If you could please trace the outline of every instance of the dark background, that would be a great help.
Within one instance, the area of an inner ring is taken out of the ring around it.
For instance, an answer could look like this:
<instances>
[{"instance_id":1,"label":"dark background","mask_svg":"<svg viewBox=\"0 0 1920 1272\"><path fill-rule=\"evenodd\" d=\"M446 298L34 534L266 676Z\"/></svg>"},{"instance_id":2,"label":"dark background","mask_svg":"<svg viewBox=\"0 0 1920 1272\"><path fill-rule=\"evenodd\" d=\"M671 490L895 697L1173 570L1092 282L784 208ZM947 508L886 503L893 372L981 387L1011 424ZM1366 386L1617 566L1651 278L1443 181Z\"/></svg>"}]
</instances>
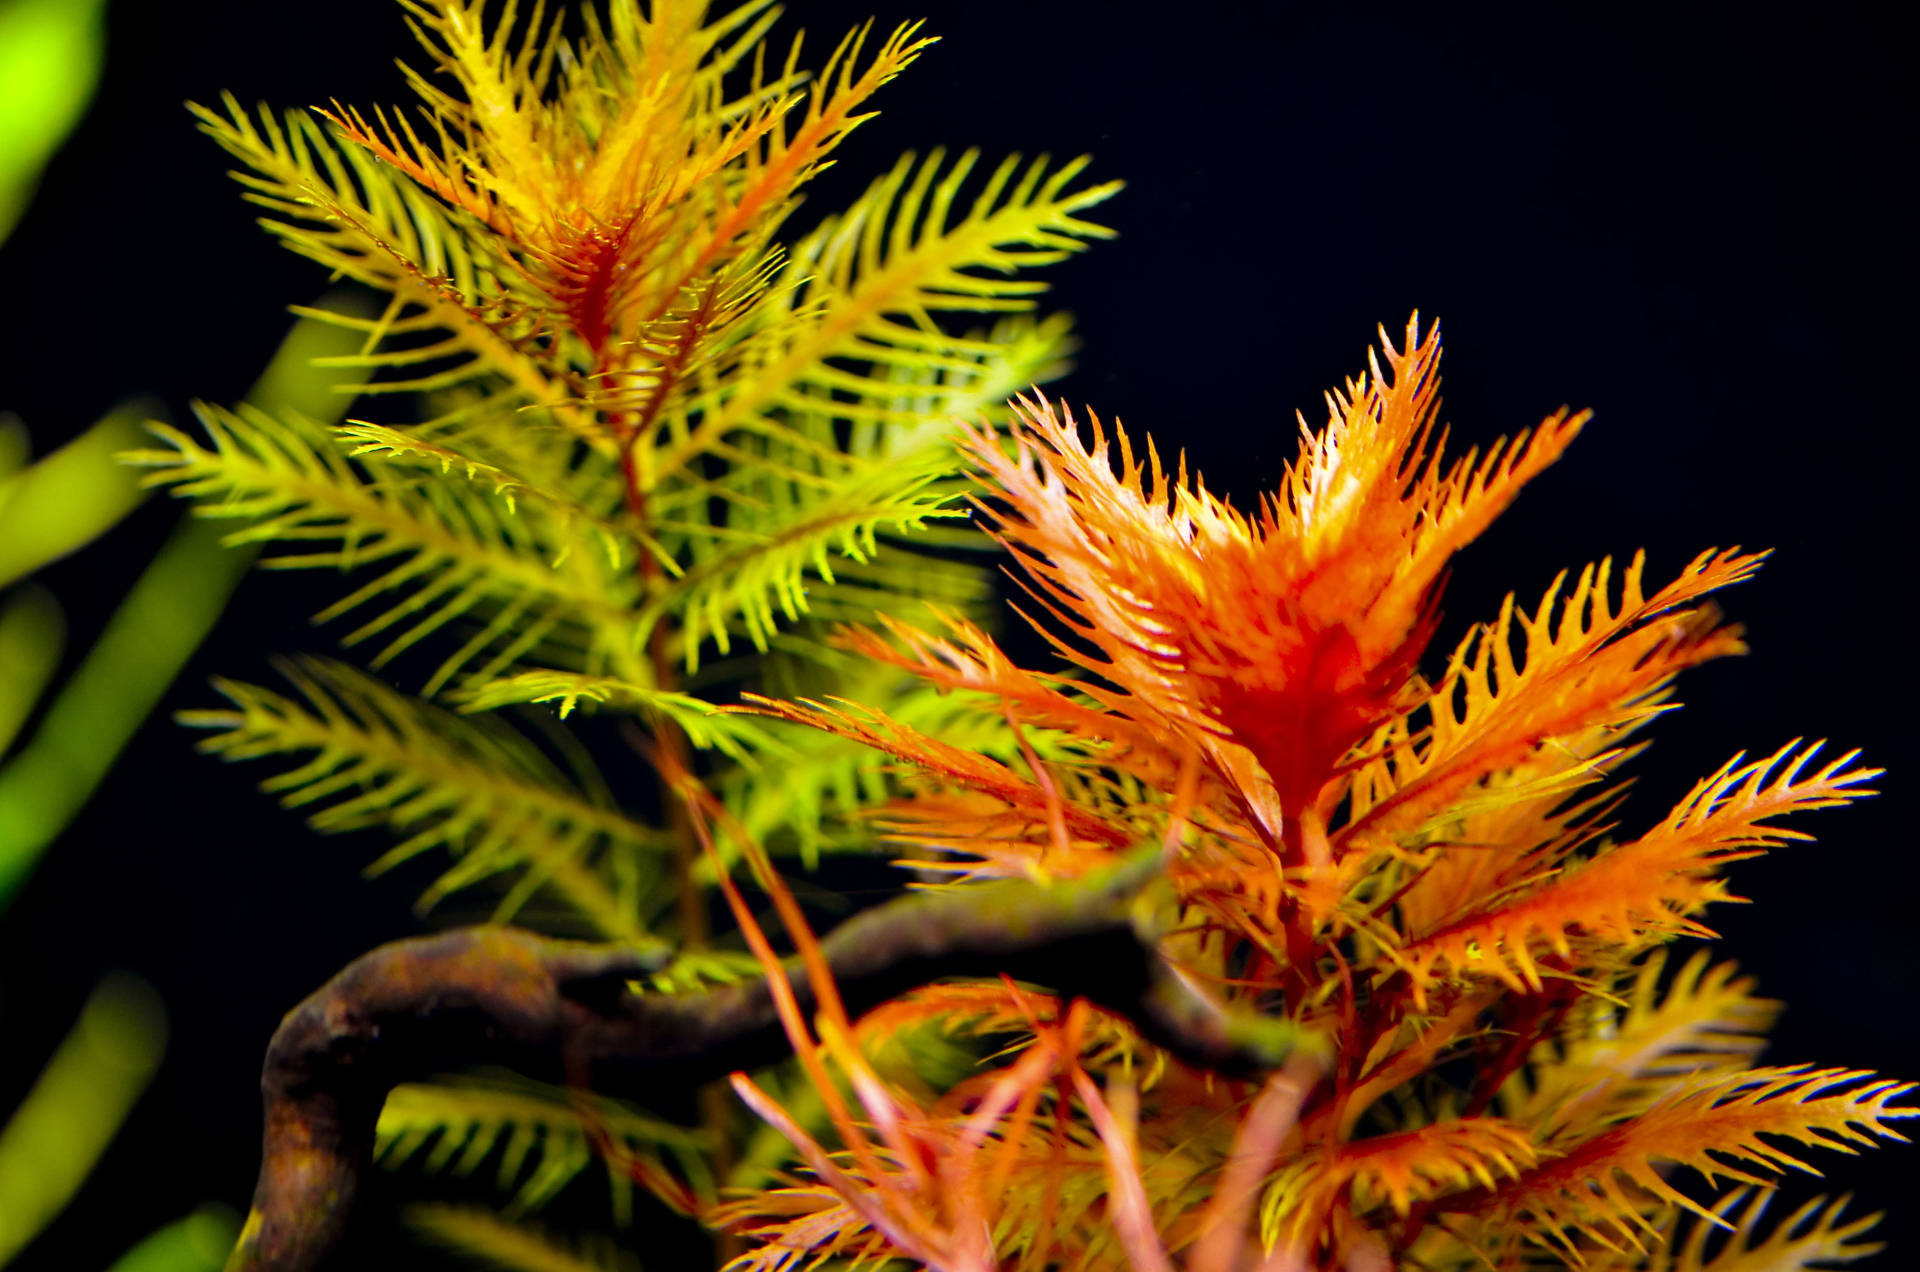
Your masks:
<instances>
[{"instance_id":1,"label":"dark background","mask_svg":"<svg viewBox=\"0 0 1920 1272\"><path fill-rule=\"evenodd\" d=\"M1246 506L1292 455L1295 409L1321 423L1320 391L1359 369L1377 323L1398 334L1411 310L1445 319L1448 419L1462 443L1519 430L1563 402L1597 410L1589 432L1456 567L1441 646L1509 589L1536 598L1558 568L1645 546L1662 581L1707 545L1773 546L1773 562L1725 603L1750 629L1754 655L1692 673L1648 757L1626 822L1641 827L1732 752L1825 735L1891 770L1881 799L1803 821L1822 838L1735 868L1735 886L1756 902L1711 915L1732 953L1790 1005L1768 1059L1843 1064L1920 1078L1909 830L1919 778L1907 605L1911 553L1913 204L1904 189L1915 119L1905 40L1863 5L1828 2L1775 22L1749 7L1677 8L1649 20L1571 6L1255 6L1192 2L1143 13L1081 0L883 5L879 25L922 14L945 40L890 88L800 219L838 205L910 145L1095 153L1092 175L1131 183L1101 214L1122 236L1050 275L1086 340L1078 371L1054 390L1153 435ZM138 1235L209 1198L243 1206L255 1164L257 1058L280 1013L358 951L414 930L411 878L362 882L367 842L315 840L251 788L261 773L195 758L185 732L157 717L0 924L0 1111L14 1106L102 969L129 966L155 981L172 1012L174 1034L162 1075L75 1206L17 1265L25 1272L102 1266ZM282 305L314 299L325 280L254 230L213 145L193 132L182 99L374 104L405 94L391 58L408 47L397 7L380 0L305 5L119 0L101 95L0 258L0 405L23 414L44 450L128 395L149 393L176 419L193 396L232 401L247 387L285 328ZM255 578L165 706L206 705L211 673L261 679L269 653L327 644L305 625L311 579ZM156 507L51 574L82 650L174 512ZM1920 1232L1906 1199L1920 1182L1920 1153L1897 1145L1860 1159L1821 1155L1833 1187L1893 1208L1882 1233L1906 1248L1874 1264L1908 1266ZM871 4L796 0L779 31L809 26L812 66Z\"/></svg>"}]
</instances>

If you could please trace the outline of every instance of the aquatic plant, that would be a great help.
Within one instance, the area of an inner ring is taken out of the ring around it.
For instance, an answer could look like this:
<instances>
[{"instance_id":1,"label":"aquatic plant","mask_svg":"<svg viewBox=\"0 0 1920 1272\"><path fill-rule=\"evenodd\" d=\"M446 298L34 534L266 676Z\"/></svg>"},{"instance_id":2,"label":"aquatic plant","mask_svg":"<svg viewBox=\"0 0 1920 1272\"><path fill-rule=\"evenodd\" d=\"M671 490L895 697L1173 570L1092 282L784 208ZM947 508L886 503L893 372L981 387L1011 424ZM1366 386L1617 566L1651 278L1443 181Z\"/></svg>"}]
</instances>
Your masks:
<instances>
[{"instance_id":1,"label":"aquatic plant","mask_svg":"<svg viewBox=\"0 0 1920 1272\"><path fill-rule=\"evenodd\" d=\"M203 409L201 435L165 427L139 462L277 568L359 572L324 614L415 693L337 660L290 660L292 692L223 681L230 707L188 714L214 754L284 762L268 786L326 830L382 829L396 840L376 869L435 853L445 865L422 905L484 909L494 922L377 948L290 1013L268 1051L264 1169L233 1268L308 1268L333 1248L370 1162L495 1170L509 1195L498 1208L428 1206L414 1217L436 1239L510 1267L618 1264L618 1247L579 1249L523 1220L598 1157L611 1167L611 1222L632 1218L636 1188L721 1232L721 1254L743 1270L902 1260L932 1268L1746 1268L1858 1257L1866 1223L1823 1201L1767 1233L1753 1194L1809 1146L1852 1148L1895 1136L1908 1087L1851 1070L1754 1065L1772 1006L1728 965L1666 956L1675 939L1704 937L1729 864L1801 835L1777 819L1862 796L1874 771L1798 743L1724 764L1657 822L1619 832L1620 773L1680 671L1742 648L1707 597L1755 572L1761 555L1714 549L1654 587L1642 561L1591 564L1474 628L1443 661L1428 658L1446 566L1585 425L1565 410L1515 440L1449 460L1438 420L1438 328L1386 340L1254 512L1237 511L1154 450L1029 392L1068 352L1066 323L1030 316L1040 284L1023 275L1107 233L1085 215L1116 187L1080 185L1083 163L906 156L845 211L788 240L797 195L928 43L914 28L851 35L809 76L798 48L769 57L770 7L616 0L571 37L541 9L487 18L477 0L402 0L432 66L409 73L422 113L199 111L286 245L383 298L380 314L306 311L360 335L355 392L422 403L418 419L322 426L287 412ZM902 852L918 886L816 937L786 873L838 852ZM1027 670L996 641L972 517L1010 553L1060 668ZM703 1084L696 1126L632 1101ZM422 1081L491 1062L547 1084ZM602 773L617 738L653 775L646 787ZM783 959L742 883L765 896L795 952Z\"/></svg>"}]
</instances>

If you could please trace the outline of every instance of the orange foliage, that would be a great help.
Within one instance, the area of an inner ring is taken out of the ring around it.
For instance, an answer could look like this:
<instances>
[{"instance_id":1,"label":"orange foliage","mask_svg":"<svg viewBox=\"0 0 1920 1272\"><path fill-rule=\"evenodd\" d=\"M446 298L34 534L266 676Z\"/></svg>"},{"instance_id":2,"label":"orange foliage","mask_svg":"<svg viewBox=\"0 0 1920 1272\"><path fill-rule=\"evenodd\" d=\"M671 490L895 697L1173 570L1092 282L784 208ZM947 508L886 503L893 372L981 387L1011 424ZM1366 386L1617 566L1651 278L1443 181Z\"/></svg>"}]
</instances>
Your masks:
<instances>
[{"instance_id":1,"label":"orange foliage","mask_svg":"<svg viewBox=\"0 0 1920 1272\"><path fill-rule=\"evenodd\" d=\"M821 1023L822 1042L858 1094L886 1151L860 1148L869 1131L835 1121L845 1149L829 1154L757 1090L748 1097L805 1152L814 1178L726 1211L741 1230L767 1241L743 1266L783 1269L820 1254L899 1255L936 1268L1337 1269L1511 1267L1666 1238L1679 1211L1714 1214L1662 1173L1673 1162L1743 1184L1798 1161L1759 1136L1846 1148L1890 1136L1906 1087L1839 1070L1748 1070L1771 1006L1701 959L1664 978L1663 942L1710 935L1700 912L1729 895L1725 866L1801 836L1775 819L1870 794L1852 754L1812 770L1816 745L1724 765L1643 835L1610 837L1619 788L1604 785L1639 748L1629 736L1668 706L1676 673L1745 647L1705 597L1756 572L1761 555L1709 550L1650 593L1637 555L1616 583L1609 561L1558 578L1531 611L1507 602L1461 642L1433 681L1419 675L1445 564L1566 448L1587 417L1562 410L1512 441L1448 462L1437 421L1439 336L1416 325L1330 400L1330 418L1250 517L1095 419L1088 442L1069 414L1037 398L1020 404L1010 446L984 426L965 433L983 517L1022 570L1065 673L1021 669L976 625L942 614L931 632L892 621L842 634L843 647L975 700L1009 727L1018 763L969 753L862 706L757 700L753 708L876 746L899 760L907 790L882 815L922 868L949 871L956 889L992 875L1080 876L1142 842L1165 845L1162 950L1237 1011L1283 1016L1324 1044L1268 1085L1191 1072L1104 1020L1105 1044L1089 1048L1086 1012L1004 985L935 986L876 1011L861 1030L869 1038L926 1028L1013 1041L982 1060L980 1074L927 1104L881 1083L842 1023Z\"/></svg>"}]
</instances>

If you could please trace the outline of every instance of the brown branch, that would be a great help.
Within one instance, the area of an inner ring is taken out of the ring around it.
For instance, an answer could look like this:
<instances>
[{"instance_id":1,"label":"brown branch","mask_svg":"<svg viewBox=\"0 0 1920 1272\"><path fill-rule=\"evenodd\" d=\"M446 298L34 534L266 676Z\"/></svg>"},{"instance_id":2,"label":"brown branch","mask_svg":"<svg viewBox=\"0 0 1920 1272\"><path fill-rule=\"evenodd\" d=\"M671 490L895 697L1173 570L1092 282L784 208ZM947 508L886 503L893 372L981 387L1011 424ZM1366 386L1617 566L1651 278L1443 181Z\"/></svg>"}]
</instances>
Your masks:
<instances>
[{"instance_id":1,"label":"brown branch","mask_svg":"<svg viewBox=\"0 0 1920 1272\"><path fill-rule=\"evenodd\" d=\"M779 1059L788 1049L765 979L691 996L636 993L630 982L658 968L659 954L554 940L504 927L476 927L385 945L355 961L288 1015L272 1039L263 1074L265 1131L262 1168L252 1208L227 1272L307 1272L333 1248L346 1225L360 1174L370 1161L379 1110L394 1085L464 1066L493 1063L548 1080L585 1072L597 1090L616 1092L691 1085ZM912 988L946 977L1007 975L1090 1001L1132 1019L1145 1037L1193 1065L1247 1075L1284 1062L1294 1036L1284 1022L1228 1014L1180 980L1136 923L1134 901L1159 870L1158 852L1148 851L1101 875L1060 884L1000 883L967 891L910 895L855 916L821 943L849 1012L860 1013ZM789 980L804 1012L814 1008L812 987L796 965Z\"/></svg>"}]
</instances>

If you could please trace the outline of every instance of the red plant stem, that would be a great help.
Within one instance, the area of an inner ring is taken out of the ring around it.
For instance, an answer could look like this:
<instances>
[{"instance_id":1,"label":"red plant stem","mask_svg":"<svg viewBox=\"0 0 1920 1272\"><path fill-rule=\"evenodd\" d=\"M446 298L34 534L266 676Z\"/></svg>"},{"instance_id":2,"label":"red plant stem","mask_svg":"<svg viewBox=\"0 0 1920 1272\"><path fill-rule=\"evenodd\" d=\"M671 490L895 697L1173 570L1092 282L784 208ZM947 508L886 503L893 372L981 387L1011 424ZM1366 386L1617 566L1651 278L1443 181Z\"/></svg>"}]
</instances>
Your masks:
<instances>
[{"instance_id":1,"label":"red plant stem","mask_svg":"<svg viewBox=\"0 0 1920 1272\"><path fill-rule=\"evenodd\" d=\"M1219 1185L1200 1218L1200 1235L1188 1266L1190 1272L1230 1272L1240 1264L1249 1244L1248 1233L1255 1200L1288 1136L1297 1125L1305 1102L1320 1080L1322 1067L1317 1059L1303 1055L1292 1057L1284 1069L1272 1076L1243 1119Z\"/></svg>"},{"instance_id":2,"label":"red plant stem","mask_svg":"<svg viewBox=\"0 0 1920 1272\"><path fill-rule=\"evenodd\" d=\"M1296 890L1283 894L1278 909L1283 931L1288 964L1284 975L1285 993L1290 1002L1300 1002L1313 987L1317 960L1312 919ZM1282 828L1280 867L1283 879L1299 880L1310 867L1308 846L1305 839L1303 819L1297 816L1288 816Z\"/></svg>"},{"instance_id":3,"label":"red plant stem","mask_svg":"<svg viewBox=\"0 0 1920 1272\"><path fill-rule=\"evenodd\" d=\"M684 801L678 798L664 774L692 771L691 753L685 734L673 721L661 717L652 722L661 790L674 852L677 883L676 909L682 941L687 949L704 949L711 937L705 898L692 879L700 852ZM685 368L708 321L715 288L709 287L699 308L700 322L690 318L679 334L672 357L665 359L641 409L609 412L610 429L621 441L622 474L627 505L641 540L649 536L649 511L638 462L649 429ZM724 1179L733 1167L733 1146L727 1128L732 1108L728 1092L717 1080L703 1085L697 1097L703 1129L709 1134L715 1176ZM649 633L648 652L654 687L665 692L675 688L677 677L667 644L668 628L661 622ZM647 598L661 585L663 572L659 561L643 542L634 545L642 598ZM719 1259L724 1265L741 1252L738 1234L723 1232L717 1235ZM602 354L602 381L613 373Z\"/></svg>"},{"instance_id":4,"label":"red plant stem","mask_svg":"<svg viewBox=\"0 0 1920 1272\"><path fill-rule=\"evenodd\" d=\"M1465 1117L1477 1116L1485 1111L1507 1080L1524 1062L1534 1046L1542 1039L1554 1035L1579 995L1567 989L1564 981L1552 988L1521 1000L1519 1013L1507 1040L1493 1063L1482 1067L1477 1072L1474 1092L1462 1112Z\"/></svg>"}]
</instances>

